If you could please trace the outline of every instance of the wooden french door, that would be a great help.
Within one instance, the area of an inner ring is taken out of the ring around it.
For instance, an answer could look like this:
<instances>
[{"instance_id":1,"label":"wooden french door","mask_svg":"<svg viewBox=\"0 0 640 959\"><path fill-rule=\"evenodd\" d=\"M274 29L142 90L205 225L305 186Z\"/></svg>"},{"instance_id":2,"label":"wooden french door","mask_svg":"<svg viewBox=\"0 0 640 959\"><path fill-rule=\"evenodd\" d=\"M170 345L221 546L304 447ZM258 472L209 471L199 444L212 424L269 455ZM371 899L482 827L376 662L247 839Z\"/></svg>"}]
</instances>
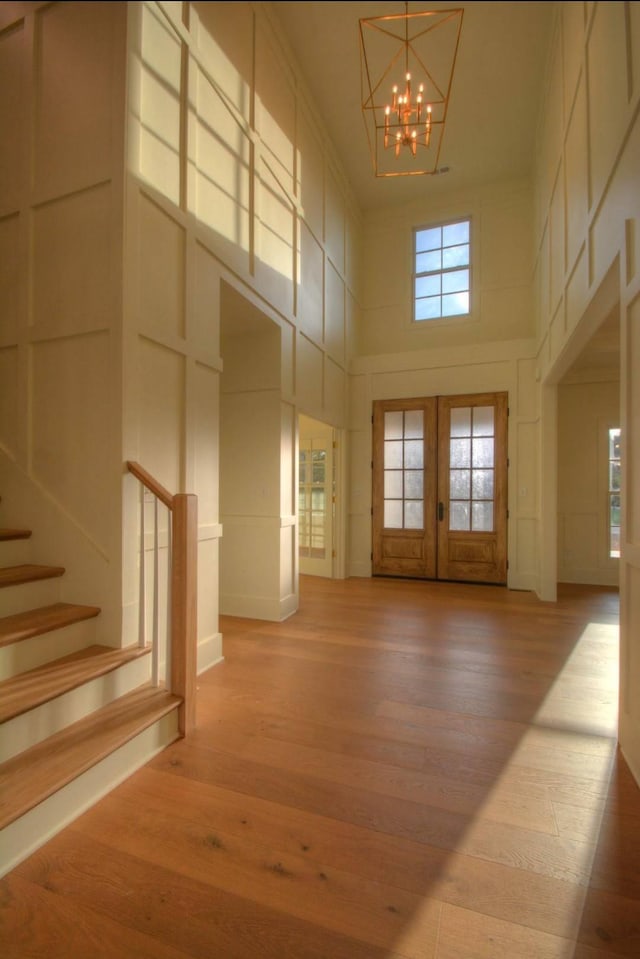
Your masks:
<instances>
[{"instance_id":1,"label":"wooden french door","mask_svg":"<svg viewBox=\"0 0 640 959\"><path fill-rule=\"evenodd\" d=\"M470 395L375 401L373 417L373 574L502 584L507 578L507 393L488 393Z\"/></svg>"}]
</instances>

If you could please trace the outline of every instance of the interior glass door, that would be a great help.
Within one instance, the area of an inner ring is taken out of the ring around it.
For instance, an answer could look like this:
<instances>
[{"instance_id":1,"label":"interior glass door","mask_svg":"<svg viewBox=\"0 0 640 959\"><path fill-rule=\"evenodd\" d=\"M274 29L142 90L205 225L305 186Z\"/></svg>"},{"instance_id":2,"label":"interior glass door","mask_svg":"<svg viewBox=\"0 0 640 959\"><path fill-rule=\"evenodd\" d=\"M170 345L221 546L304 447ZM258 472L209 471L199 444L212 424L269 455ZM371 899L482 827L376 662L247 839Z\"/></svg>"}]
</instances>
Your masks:
<instances>
[{"instance_id":1,"label":"interior glass door","mask_svg":"<svg viewBox=\"0 0 640 959\"><path fill-rule=\"evenodd\" d=\"M299 437L298 525L299 570L303 574L331 577L333 566L334 473L333 458L333 430L326 425L301 417Z\"/></svg>"}]
</instances>

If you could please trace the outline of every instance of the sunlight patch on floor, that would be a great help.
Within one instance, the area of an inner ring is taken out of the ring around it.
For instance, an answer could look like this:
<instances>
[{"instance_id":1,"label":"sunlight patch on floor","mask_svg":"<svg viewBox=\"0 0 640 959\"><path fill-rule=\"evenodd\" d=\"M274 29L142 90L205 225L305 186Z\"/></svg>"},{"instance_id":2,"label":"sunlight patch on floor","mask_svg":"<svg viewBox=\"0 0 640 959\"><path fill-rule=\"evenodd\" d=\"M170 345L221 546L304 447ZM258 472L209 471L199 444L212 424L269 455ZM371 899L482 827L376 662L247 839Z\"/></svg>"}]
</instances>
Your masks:
<instances>
[{"instance_id":1,"label":"sunlight patch on floor","mask_svg":"<svg viewBox=\"0 0 640 959\"><path fill-rule=\"evenodd\" d=\"M589 622L536 713L451 856L445 872L429 888L423 911L417 910L393 948L411 959L459 959L462 955L476 959L511 959L515 956L534 956L538 959L572 959L596 851L617 743L618 681L618 625ZM538 874L551 882L557 893L554 930L535 928L536 905L513 889L473 889L474 876L466 874L470 858ZM434 901L442 904L435 952L421 927L434 921ZM460 908L455 901L463 898L474 905L473 909Z\"/></svg>"}]
</instances>

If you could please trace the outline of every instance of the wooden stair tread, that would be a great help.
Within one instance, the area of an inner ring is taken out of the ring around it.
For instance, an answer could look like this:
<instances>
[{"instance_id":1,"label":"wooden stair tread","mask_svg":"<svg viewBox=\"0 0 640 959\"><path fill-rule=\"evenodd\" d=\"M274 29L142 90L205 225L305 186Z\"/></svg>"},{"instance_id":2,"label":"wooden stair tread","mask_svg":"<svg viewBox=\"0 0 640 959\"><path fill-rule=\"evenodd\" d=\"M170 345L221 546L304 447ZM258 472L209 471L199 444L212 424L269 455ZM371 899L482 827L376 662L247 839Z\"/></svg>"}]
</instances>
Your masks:
<instances>
[{"instance_id":1,"label":"wooden stair tread","mask_svg":"<svg viewBox=\"0 0 640 959\"><path fill-rule=\"evenodd\" d=\"M0 722L4 722L105 674L143 655L149 655L150 647L131 646L123 649L94 645L45 665L0 682Z\"/></svg>"},{"instance_id":2,"label":"wooden stair tread","mask_svg":"<svg viewBox=\"0 0 640 959\"><path fill-rule=\"evenodd\" d=\"M6 541L31 538L32 530L22 529L0 528L0 541Z\"/></svg>"},{"instance_id":3,"label":"wooden stair tread","mask_svg":"<svg viewBox=\"0 0 640 959\"><path fill-rule=\"evenodd\" d=\"M58 603L47 606L41 607L0 618L0 647L14 643L79 622L95 617L100 613L100 607L63 603Z\"/></svg>"},{"instance_id":4,"label":"wooden stair tread","mask_svg":"<svg viewBox=\"0 0 640 959\"><path fill-rule=\"evenodd\" d=\"M0 588L12 586L34 581L62 576L65 571L64 567L60 567L29 564L0 568Z\"/></svg>"},{"instance_id":5,"label":"wooden stair tread","mask_svg":"<svg viewBox=\"0 0 640 959\"><path fill-rule=\"evenodd\" d=\"M180 698L162 689L147 684L120 698L6 762L0 766L0 830L11 823L133 738L181 704Z\"/></svg>"}]
</instances>

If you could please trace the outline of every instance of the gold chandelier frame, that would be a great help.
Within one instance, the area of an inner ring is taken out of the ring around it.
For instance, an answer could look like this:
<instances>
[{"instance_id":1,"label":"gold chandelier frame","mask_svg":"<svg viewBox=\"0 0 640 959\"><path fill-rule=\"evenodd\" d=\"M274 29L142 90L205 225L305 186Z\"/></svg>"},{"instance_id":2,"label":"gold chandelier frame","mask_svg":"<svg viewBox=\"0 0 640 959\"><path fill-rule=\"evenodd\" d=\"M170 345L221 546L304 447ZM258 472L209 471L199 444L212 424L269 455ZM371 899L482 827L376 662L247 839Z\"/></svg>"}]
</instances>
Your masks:
<instances>
[{"instance_id":1,"label":"gold chandelier frame","mask_svg":"<svg viewBox=\"0 0 640 959\"><path fill-rule=\"evenodd\" d=\"M389 177L427 175L439 172L440 155L453 77L458 52L464 9L458 8L436 11L409 13L405 2L405 13L360 20L361 102L375 177Z\"/></svg>"}]
</instances>

